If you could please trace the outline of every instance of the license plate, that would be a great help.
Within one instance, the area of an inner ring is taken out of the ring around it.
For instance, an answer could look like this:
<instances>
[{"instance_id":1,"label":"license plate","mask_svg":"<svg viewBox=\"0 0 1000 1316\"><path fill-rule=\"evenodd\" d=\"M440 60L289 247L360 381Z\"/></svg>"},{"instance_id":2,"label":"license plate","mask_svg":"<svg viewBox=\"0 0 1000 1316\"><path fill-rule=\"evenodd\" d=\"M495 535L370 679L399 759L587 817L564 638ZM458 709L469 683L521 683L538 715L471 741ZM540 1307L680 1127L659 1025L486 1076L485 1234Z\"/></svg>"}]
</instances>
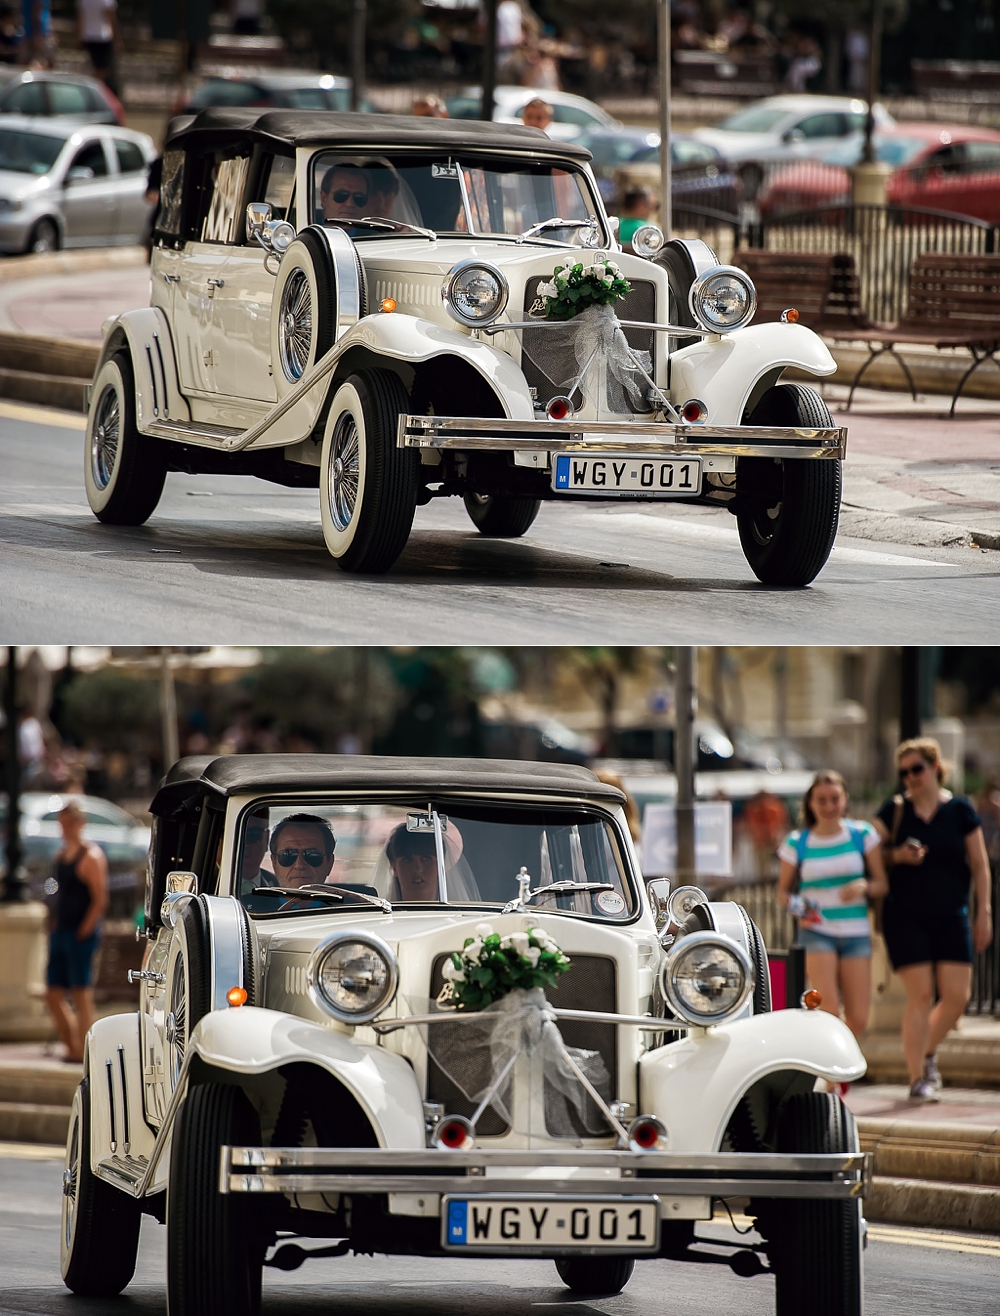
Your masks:
<instances>
[{"instance_id":1,"label":"license plate","mask_svg":"<svg viewBox=\"0 0 1000 1316\"><path fill-rule=\"evenodd\" d=\"M677 497L698 495L701 490L701 461L697 458L639 457L623 454L557 454L553 466L552 487L557 491L603 496L631 497L640 499Z\"/></svg>"},{"instance_id":2,"label":"license plate","mask_svg":"<svg viewBox=\"0 0 1000 1316\"><path fill-rule=\"evenodd\" d=\"M442 1206L442 1245L450 1251L523 1252L530 1249L547 1253L580 1251L589 1253L606 1250L634 1254L659 1251L659 1199L630 1197L562 1198L541 1195L521 1197L484 1195L473 1197L445 1197Z\"/></svg>"}]
</instances>

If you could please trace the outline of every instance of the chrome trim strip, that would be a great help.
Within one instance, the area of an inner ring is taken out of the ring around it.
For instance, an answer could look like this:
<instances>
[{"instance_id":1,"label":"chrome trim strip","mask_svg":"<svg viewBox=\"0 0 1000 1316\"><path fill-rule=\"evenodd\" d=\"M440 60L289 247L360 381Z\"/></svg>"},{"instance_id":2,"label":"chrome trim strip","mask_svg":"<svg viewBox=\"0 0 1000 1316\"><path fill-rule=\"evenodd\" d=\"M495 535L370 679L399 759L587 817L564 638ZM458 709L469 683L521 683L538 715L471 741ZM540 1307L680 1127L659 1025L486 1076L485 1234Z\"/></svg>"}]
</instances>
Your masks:
<instances>
[{"instance_id":1,"label":"chrome trim strip","mask_svg":"<svg viewBox=\"0 0 1000 1316\"><path fill-rule=\"evenodd\" d=\"M650 322L619 320L619 325L624 328L636 328L656 332L705 338L722 336L718 331L710 331L702 328L661 324ZM566 322L553 320L539 319L508 323L497 323L480 328L481 332L492 335L511 330L530 328L564 327Z\"/></svg>"},{"instance_id":2,"label":"chrome trim strip","mask_svg":"<svg viewBox=\"0 0 1000 1316\"><path fill-rule=\"evenodd\" d=\"M122 1092L122 1100L123 1146L126 1157L130 1154L130 1126L125 1059L123 1044L118 1044L117 1053Z\"/></svg>"},{"instance_id":3,"label":"chrome trim strip","mask_svg":"<svg viewBox=\"0 0 1000 1316\"><path fill-rule=\"evenodd\" d=\"M110 1058L106 1058L106 1075L108 1091L110 1131L110 1150L113 1152L117 1151L117 1122L116 1117L112 1062Z\"/></svg>"},{"instance_id":4,"label":"chrome trim strip","mask_svg":"<svg viewBox=\"0 0 1000 1316\"><path fill-rule=\"evenodd\" d=\"M358 258L352 240L343 229L313 223L309 230L323 235L330 250L335 276L335 294L337 301L337 325L334 341L338 340L361 319L361 290L358 272Z\"/></svg>"},{"instance_id":5,"label":"chrome trim strip","mask_svg":"<svg viewBox=\"0 0 1000 1316\"><path fill-rule=\"evenodd\" d=\"M226 993L234 986L244 986L244 975L242 930L239 923L239 902L233 896L223 897L205 895L200 898L205 901L208 920L211 954L211 974L212 1010L230 1009Z\"/></svg>"},{"instance_id":6,"label":"chrome trim strip","mask_svg":"<svg viewBox=\"0 0 1000 1316\"><path fill-rule=\"evenodd\" d=\"M646 1016L634 1016L603 1012L554 1008L553 1012L557 1018L595 1022L604 1022L638 1027L647 1032L680 1031L689 1031L692 1025L684 1022ZM375 1023L370 1026L378 1033L387 1034L408 1026L447 1022L451 1023L472 1020L482 1017L476 1012L443 1011L431 1014L416 1015Z\"/></svg>"}]
</instances>

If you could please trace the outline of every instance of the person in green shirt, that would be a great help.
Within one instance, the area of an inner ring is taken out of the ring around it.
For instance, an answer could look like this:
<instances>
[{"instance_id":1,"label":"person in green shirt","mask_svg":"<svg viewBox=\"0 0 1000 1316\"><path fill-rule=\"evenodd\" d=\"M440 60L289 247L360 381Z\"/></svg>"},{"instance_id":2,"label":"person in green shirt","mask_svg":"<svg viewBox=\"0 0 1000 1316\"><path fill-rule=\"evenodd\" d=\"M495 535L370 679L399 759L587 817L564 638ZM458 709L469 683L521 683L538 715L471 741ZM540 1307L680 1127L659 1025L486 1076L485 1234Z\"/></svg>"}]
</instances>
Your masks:
<instances>
[{"instance_id":1,"label":"person in green shirt","mask_svg":"<svg viewBox=\"0 0 1000 1316\"><path fill-rule=\"evenodd\" d=\"M619 241L624 249L630 249L631 239L637 229L650 222L656 205L648 188L640 186L628 189L624 194L622 212L619 218Z\"/></svg>"}]
</instances>

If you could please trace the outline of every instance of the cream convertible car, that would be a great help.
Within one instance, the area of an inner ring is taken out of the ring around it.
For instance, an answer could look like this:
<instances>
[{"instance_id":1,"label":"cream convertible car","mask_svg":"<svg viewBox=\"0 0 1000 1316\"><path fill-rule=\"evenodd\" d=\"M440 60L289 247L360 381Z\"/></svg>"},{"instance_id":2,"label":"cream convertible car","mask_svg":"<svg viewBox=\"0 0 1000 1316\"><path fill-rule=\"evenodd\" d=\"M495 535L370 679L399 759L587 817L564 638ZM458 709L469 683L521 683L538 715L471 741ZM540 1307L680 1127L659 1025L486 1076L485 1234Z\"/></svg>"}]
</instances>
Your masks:
<instances>
[{"instance_id":1,"label":"cream convertible car","mask_svg":"<svg viewBox=\"0 0 1000 1316\"><path fill-rule=\"evenodd\" d=\"M759 1235L730 1258L737 1275L773 1271L781 1316L861 1316L866 1165L851 1116L837 1096L814 1090L817 1080L854 1081L866 1068L852 1034L828 1012L771 1009L767 964L759 932L738 904L709 903L698 889L641 883L619 792L580 767L504 761L264 755L181 759L154 796L140 1011L101 1019L88 1036L84 1076L73 1103L64 1180L61 1273L76 1294L118 1294L134 1275L141 1213L166 1221L168 1306L171 1316L248 1316L260 1306L262 1266L293 1269L308 1258L366 1254L552 1259L564 1285L590 1295L618 1293L639 1259L720 1260L689 1246L718 1201L755 1216ZM524 982L481 1010L463 996L503 952L526 974L560 960L557 988Z\"/></svg>"},{"instance_id":2,"label":"cream convertible car","mask_svg":"<svg viewBox=\"0 0 1000 1316\"><path fill-rule=\"evenodd\" d=\"M726 266L700 241L667 243L649 226L633 239L647 256L620 252L583 149L517 125L227 107L176 120L165 146L160 210L151 264L152 304L109 322L92 389L85 460L88 500L101 521L137 525L154 513L167 472L252 474L277 483L318 488L323 532L330 554L348 572L381 572L391 567L407 541L416 507L436 497L459 496L484 535L522 536L545 500L671 499L725 506L736 515L745 556L761 581L805 585L821 571L836 535L846 438L815 391L779 380L788 366L822 377L836 368L822 340L799 323L751 324L756 295L746 273ZM633 288L592 347L583 326L549 319L542 289L568 257L588 268L615 260Z\"/></svg>"}]
</instances>

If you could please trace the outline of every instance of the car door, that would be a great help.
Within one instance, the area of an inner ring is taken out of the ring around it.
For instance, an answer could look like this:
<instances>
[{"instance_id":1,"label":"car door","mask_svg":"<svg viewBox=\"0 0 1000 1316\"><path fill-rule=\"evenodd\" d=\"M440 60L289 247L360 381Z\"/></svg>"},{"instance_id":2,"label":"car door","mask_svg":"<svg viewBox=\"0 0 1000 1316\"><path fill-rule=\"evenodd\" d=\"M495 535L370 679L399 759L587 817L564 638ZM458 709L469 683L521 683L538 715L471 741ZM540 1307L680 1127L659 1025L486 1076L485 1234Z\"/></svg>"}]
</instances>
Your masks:
<instances>
[{"instance_id":1,"label":"car door","mask_svg":"<svg viewBox=\"0 0 1000 1316\"><path fill-rule=\"evenodd\" d=\"M963 144L964 154L960 177L961 191L961 213L992 223L1000 222L1000 141L971 141Z\"/></svg>"},{"instance_id":2,"label":"car door","mask_svg":"<svg viewBox=\"0 0 1000 1316\"><path fill-rule=\"evenodd\" d=\"M118 224L118 191L117 166L111 164L102 135L94 135L85 140L71 156L63 181L64 246L71 247L102 245L116 240ZM74 176L76 170L89 171L89 175L83 172Z\"/></svg>"},{"instance_id":3,"label":"car door","mask_svg":"<svg viewBox=\"0 0 1000 1316\"><path fill-rule=\"evenodd\" d=\"M783 134L782 141L791 154L803 158L821 157L824 151L839 145L849 130L847 118L842 112L827 111L806 116Z\"/></svg>"},{"instance_id":4,"label":"car door","mask_svg":"<svg viewBox=\"0 0 1000 1316\"><path fill-rule=\"evenodd\" d=\"M147 187L147 161L138 144L128 139L115 136L112 141L119 169L119 200L117 241L124 246L141 242L150 208L145 198Z\"/></svg>"}]
</instances>

